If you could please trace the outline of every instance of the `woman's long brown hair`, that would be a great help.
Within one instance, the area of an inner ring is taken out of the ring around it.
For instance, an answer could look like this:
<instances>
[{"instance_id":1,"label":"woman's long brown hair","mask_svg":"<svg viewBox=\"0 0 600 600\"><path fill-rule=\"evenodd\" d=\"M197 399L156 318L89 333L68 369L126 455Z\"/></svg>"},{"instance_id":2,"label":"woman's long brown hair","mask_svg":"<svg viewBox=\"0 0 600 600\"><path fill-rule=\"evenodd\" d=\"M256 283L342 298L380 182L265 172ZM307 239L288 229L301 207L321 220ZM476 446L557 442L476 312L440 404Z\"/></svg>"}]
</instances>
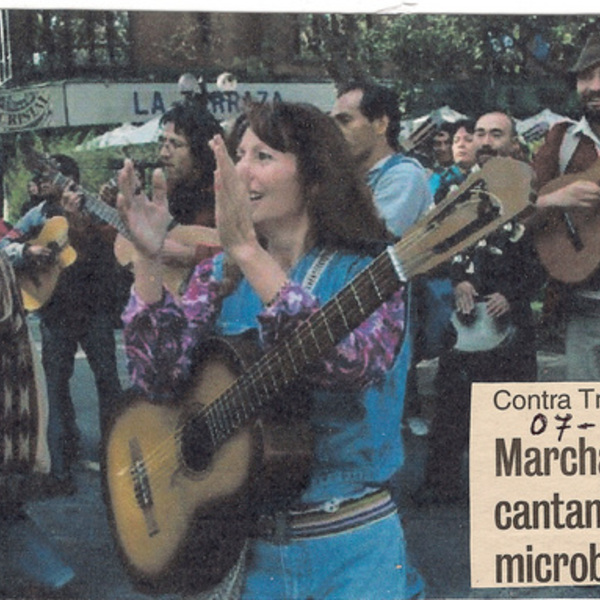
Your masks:
<instances>
[{"instance_id":1,"label":"woman's long brown hair","mask_svg":"<svg viewBox=\"0 0 600 600\"><path fill-rule=\"evenodd\" d=\"M279 151L296 155L299 180L309 213L309 217L318 245L341 249L359 250L365 240L386 239L388 234L383 222L378 216L371 193L359 172L343 135L333 120L314 106L307 104L277 102L251 105L240 122L234 136L238 142L242 134L248 126L264 143Z\"/></svg>"},{"instance_id":2,"label":"woman's long brown hair","mask_svg":"<svg viewBox=\"0 0 600 600\"><path fill-rule=\"evenodd\" d=\"M276 102L275 103L253 104L236 120L228 139L228 148L233 155L245 131L250 128L257 137L275 150L294 154L297 161L298 175L303 197L306 201L312 235L317 246L337 250L343 250L363 253L372 248L374 241L390 240L391 236L377 212L371 192L363 180L343 135L333 120L317 108L308 104ZM235 270L229 266L226 271L228 280ZM232 290L229 284L227 294ZM239 274L232 279L239 279Z\"/></svg>"}]
</instances>

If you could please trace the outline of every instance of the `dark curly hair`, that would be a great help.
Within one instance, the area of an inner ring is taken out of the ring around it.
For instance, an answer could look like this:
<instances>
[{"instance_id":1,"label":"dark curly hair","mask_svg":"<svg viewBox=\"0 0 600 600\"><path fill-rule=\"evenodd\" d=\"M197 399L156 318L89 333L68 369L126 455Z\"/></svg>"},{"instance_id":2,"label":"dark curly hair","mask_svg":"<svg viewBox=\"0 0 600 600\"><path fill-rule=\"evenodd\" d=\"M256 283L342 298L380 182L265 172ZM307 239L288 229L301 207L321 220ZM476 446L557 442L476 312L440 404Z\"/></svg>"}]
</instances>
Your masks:
<instances>
[{"instance_id":1,"label":"dark curly hair","mask_svg":"<svg viewBox=\"0 0 600 600\"><path fill-rule=\"evenodd\" d=\"M203 96L197 96L175 103L161 118L160 123L163 127L168 123L172 123L177 134L185 137L189 144L190 150L194 163L194 181L181 182L171 193L169 199L170 210L177 221L182 224L191 224L195 222L198 211L203 208L214 207L214 170L216 166L213 154L208 143L215 135L223 133L220 123L208 109Z\"/></svg>"},{"instance_id":2,"label":"dark curly hair","mask_svg":"<svg viewBox=\"0 0 600 600\"><path fill-rule=\"evenodd\" d=\"M171 107L160 119L160 125L163 126L168 123L173 123L175 131L180 135L184 135L190 145L190 150L193 156L199 164L207 165L206 170L211 172L215 169L214 156L207 143L216 135L223 133L220 123L205 105L204 101L191 98L181 102L174 103Z\"/></svg>"}]
</instances>

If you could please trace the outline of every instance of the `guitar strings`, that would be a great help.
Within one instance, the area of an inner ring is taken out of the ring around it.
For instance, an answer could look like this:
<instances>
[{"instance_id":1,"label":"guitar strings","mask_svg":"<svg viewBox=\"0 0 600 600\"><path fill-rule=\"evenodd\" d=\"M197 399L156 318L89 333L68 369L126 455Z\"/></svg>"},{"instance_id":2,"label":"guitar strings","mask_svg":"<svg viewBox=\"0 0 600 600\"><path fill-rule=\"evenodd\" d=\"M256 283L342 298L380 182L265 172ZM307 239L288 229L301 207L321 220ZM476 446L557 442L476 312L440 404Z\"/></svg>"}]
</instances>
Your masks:
<instances>
[{"instance_id":1,"label":"guitar strings","mask_svg":"<svg viewBox=\"0 0 600 600\"><path fill-rule=\"evenodd\" d=\"M257 373L257 378L251 376L241 377L226 391L212 403L195 413L194 418L203 418L206 422L213 437L214 446L218 446L218 429L224 430L231 429L227 425L218 427L216 421L220 416L227 420L226 412L235 416L239 413L232 409L230 401L232 388L244 388L255 387L254 380L261 379L261 372L272 372L272 365L280 366L279 345L263 357L252 370ZM163 459L172 455L171 444L180 440L185 424L175 429L163 443L159 443L143 462L148 466L163 462ZM301 346L306 346L308 340L314 335L314 330L310 323L303 327L299 325L298 341ZM384 270L389 271L389 264L378 257L367 268L372 270L375 278ZM318 314L324 322L331 318L330 313L335 305L326 303ZM400 248L409 245L411 237L418 237L413 234L406 240L402 240L399 244ZM366 318L357 305L355 312L348 315L349 317L357 315ZM415 264L423 263L426 259L422 254L415 257ZM353 282L361 284L360 273ZM412 261L408 260L406 264L410 272ZM155 474L160 474L160 470L156 469ZM278 387L275 381L275 392ZM357 288L357 293L363 291ZM265 388L267 394L269 389Z\"/></svg>"},{"instance_id":2,"label":"guitar strings","mask_svg":"<svg viewBox=\"0 0 600 600\"><path fill-rule=\"evenodd\" d=\"M229 418L225 413L238 415L229 402L233 395L232 391L248 389L255 386L254 381L273 371L272 366L281 367L280 357L278 353L281 347L279 343L275 348L262 357L252 370L256 373L256 378L251 375L238 378L232 385L212 403L204 407L195 414L193 418L204 418L211 432L214 442L218 442L219 435L214 433L217 428L215 421L220 415L226 422ZM168 459L172 459L173 455L172 446L181 440L185 424L178 427L164 440L158 444L144 459L144 465L148 468L153 467L153 480L172 476L171 464ZM373 269L374 277L390 271L389 258L386 254L378 256L369 267ZM305 322L298 327L297 335L300 346L307 345L307 341L312 338L314 331L311 323ZM334 309L334 304L326 303L318 314L320 318L325 321L331 318L331 313ZM418 265L427 261L427 255L420 254L406 262L407 268L411 270L411 265ZM358 304L355 308L350 310L348 316L350 318L357 316L363 319L368 318ZM232 427L226 423L221 428L224 434ZM131 471L126 467L118 475L123 475ZM359 293L367 288L364 283L361 288L356 289ZM360 286L362 282L359 275L356 283ZM279 391L277 383L274 382L275 392ZM218 443L213 443L214 448L218 448Z\"/></svg>"}]
</instances>

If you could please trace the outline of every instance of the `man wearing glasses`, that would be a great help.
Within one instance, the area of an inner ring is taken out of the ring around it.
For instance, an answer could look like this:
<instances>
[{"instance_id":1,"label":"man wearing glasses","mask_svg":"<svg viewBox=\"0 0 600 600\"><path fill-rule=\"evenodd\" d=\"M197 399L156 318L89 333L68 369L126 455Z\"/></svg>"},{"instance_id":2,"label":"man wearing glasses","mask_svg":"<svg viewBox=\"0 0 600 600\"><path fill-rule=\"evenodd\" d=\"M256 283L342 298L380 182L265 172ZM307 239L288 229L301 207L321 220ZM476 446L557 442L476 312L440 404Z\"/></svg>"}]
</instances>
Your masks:
<instances>
[{"instance_id":1,"label":"man wearing glasses","mask_svg":"<svg viewBox=\"0 0 600 600\"><path fill-rule=\"evenodd\" d=\"M213 174L215 167L214 158L207 143L217 134L222 134L221 125L207 108L205 94L198 94L173 105L161 118L162 131L159 140L159 161L166 177L170 212L177 224L187 226L193 225L215 228L214 206ZM181 236L173 235L166 239L163 251L163 259L165 263L179 267L193 267L201 260L209 255L215 249L202 243L189 243L190 235Z\"/></svg>"}]
</instances>

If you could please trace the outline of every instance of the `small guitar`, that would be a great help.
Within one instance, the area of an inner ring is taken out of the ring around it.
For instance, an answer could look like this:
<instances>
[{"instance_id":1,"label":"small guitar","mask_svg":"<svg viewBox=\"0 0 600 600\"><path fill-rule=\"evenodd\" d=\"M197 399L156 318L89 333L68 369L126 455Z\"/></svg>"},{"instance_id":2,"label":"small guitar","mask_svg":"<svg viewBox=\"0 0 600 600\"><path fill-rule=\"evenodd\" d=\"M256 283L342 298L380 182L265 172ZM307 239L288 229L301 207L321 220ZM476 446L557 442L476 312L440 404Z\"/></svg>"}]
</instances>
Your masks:
<instances>
[{"instance_id":1,"label":"small guitar","mask_svg":"<svg viewBox=\"0 0 600 600\"><path fill-rule=\"evenodd\" d=\"M37 245L46 247L51 250L51 256L44 260L44 264L39 264L30 268L19 269L17 273L24 306L27 311L34 311L40 309L51 297L56 287L59 277L63 270L75 262L77 255L76 251L69 245L68 230L68 223L65 217L56 216L47 220L42 229L36 238L28 241L29 245Z\"/></svg>"},{"instance_id":2,"label":"small guitar","mask_svg":"<svg viewBox=\"0 0 600 600\"><path fill-rule=\"evenodd\" d=\"M569 284L581 283L593 274L600 265L600 208L572 208L567 210L556 207L549 210L544 222L535 231L535 243L540 261L550 276L558 281ZM600 158L586 171L562 176L546 184L539 192L540 196L559 190L578 180L592 181L600 183Z\"/></svg>"},{"instance_id":3,"label":"small guitar","mask_svg":"<svg viewBox=\"0 0 600 600\"><path fill-rule=\"evenodd\" d=\"M116 229L120 233L115 240L114 252L118 262L123 266L131 266L135 257L135 249L130 240L130 235L127 226L122 220L117 209L105 202L101 196L88 192L80 186L76 186L82 198L81 208ZM187 226L175 225L168 234L169 238L184 245L193 246L201 245L206 247L206 255L209 256L217 252L220 243L216 229L201 226L191 225ZM53 183L63 188L72 183L71 179L63 175L54 161L50 158L30 148L24 150L26 164L29 169L52 179ZM165 286L175 295L179 295L191 271L191 266L175 266L171 264L165 264L163 272ZM116 188L116 181L112 180L107 186Z\"/></svg>"},{"instance_id":4,"label":"small guitar","mask_svg":"<svg viewBox=\"0 0 600 600\"><path fill-rule=\"evenodd\" d=\"M105 482L112 526L118 549L131 576L139 584L152 590L206 588L218 582L236 562L252 524L257 486L261 496L278 505L277 495L285 497L302 486L311 461L304 444L297 464L289 461L295 455L272 441L285 440L298 428L275 429L275 435L268 435L268 416L282 409L281 397L296 398L292 387L307 365L322 356L385 302L406 279L427 272L526 210L531 193L531 170L526 164L505 158L494 158L408 231L403 239L383 252L334 297L276 346L257 360L248 359L249 353L231 350L231 342L221 342L202 348L191 385L176 406L156 405L138 397L116 418L105 447Z\"/></svg>"}]
</instances>

